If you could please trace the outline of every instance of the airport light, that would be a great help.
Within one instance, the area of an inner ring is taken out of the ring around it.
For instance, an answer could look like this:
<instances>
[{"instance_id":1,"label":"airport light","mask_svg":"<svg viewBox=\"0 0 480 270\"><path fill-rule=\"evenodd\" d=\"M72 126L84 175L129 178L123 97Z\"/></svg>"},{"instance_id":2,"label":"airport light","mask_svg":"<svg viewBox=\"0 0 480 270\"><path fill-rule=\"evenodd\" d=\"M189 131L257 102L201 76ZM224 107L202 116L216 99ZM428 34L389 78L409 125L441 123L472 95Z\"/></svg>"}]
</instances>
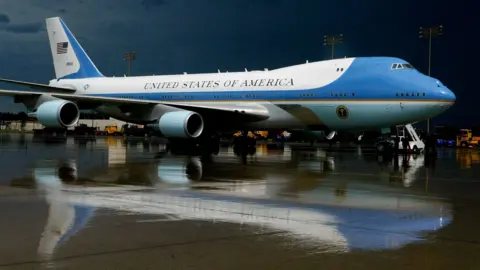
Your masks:
<instances>
[{"instance_id":1,"label":"airport light","mask_svg":"<svg viewBox=\"0 0 480 270\"><path fill-rule=\"evenodd\" d=\"M424 27L420 27L419 30L419 38L422 39L427 39L429 40L428 59L428 76L432 75L431 74L431 68L432 48L432 39L439 36L443 35L443 25L436 25L438 26ZM427 134L431 133L430 132L430 118L428 118L427 121Z\"/></svg>"},{"instance_id":2,"label":"airport light","mask_svg":"<svg viewBox=\"0 0 480 270\"><path fill-rule=\"evenodd\" d=\"M127 76L130 76L131 70L131 62L136 59L136 53L134 52L126 52L124 55L124 60L127 61Z\"/></svg>"},{"instance_id":3,"label":"airport light","mask_svg":"<svg viewBox=\"0 0 480 270\"><path fill-rule=\"evenodd\" d=\"M343 34L338 34L340 35L325 35L324 38L324 46L331 46L332 50L332 59L334 58L335 46L337 44L342 44L343 42Z\"/></svg>"}]
</instances>

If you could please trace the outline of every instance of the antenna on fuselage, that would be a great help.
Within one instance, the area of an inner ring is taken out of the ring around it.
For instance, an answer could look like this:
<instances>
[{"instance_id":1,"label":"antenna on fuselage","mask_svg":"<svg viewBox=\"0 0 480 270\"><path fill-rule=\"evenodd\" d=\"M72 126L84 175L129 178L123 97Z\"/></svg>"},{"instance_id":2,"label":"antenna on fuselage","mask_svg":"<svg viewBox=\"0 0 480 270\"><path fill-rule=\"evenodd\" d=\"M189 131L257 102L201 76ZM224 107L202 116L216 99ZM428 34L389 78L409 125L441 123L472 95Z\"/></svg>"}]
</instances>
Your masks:
<instances>
[{"instance_id":1,"label":"antenna on fuselage","mask_svg":"<svg viewBox=\"0 0 480 270\"><path fill-rule=\"evenodd\" d=\"M217 69L218 73L221 73L219 69Z\"/></svg>"},{"instance_id":2,"label":"antenna on fuselage","mask_svg":"<svg viewBox=\"0 0 480 270\"><path fill-rule=\"evenodd\" d=\"M309 62L309 60L306 60L307 65Z\"/></svg>"},{"instance_id":3,"label":"antenna on fuselage","mask_svg":"<svg viewBox=\"0 0 480 270\"><path fill-rule=\"evenodd\" d=\"M245 72L248 72L247 68L245 68Z\"/></svg>"}]
</instances>

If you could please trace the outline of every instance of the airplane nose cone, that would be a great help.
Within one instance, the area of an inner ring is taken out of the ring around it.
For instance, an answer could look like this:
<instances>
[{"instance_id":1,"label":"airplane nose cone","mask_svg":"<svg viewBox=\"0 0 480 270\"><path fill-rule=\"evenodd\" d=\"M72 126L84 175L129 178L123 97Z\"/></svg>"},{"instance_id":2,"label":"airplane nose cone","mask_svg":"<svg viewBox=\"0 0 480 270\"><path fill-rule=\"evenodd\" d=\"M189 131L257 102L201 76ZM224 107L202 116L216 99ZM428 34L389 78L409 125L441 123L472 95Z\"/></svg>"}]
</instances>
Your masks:
<instances>
[{"instance_id":1,"label":"airplane nose cone","mask_svg":"<svg viewBox=\"0 0 480 270\"><path fill-rule=\"evenodd\" d=\"M437 86L441 99L449 102L453 105L456 100L456 95L448 88L444 85L438 80L436 82Z\"/></svg>"},{"instance_id":2,"label":"airplane nose cone","mask_svg":"<svg viewBox=\"0 0 480 270\"><path fill-rule=\"evenodd\" d=\"M446 96L446 98L454 103L456 100L456 95L450 90L448 90Z\"/></svg>"}]
</instances>

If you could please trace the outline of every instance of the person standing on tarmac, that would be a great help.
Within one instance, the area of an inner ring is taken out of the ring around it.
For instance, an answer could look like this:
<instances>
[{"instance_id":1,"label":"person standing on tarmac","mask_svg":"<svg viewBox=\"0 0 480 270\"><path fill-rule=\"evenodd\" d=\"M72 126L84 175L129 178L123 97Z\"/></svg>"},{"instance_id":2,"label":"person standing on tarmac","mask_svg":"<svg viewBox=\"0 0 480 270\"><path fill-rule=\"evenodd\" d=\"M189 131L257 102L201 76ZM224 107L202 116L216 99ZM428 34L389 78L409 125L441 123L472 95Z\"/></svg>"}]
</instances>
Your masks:
<instances>
[{"instance_id":1,"label":"person standing on tarmac","mask_svg":"<svg viewBox=\"0 0 480 270\"><path fill-rule=\"evenodd\" d=\"M394 155L397 156L398 156L399 152L399 147L400 139L397 137L395 137L394 140Z\"/></svg>"},{"instance_id":2,"label":"person standing on tarmac","mask_svg":"<svg viewBox=\"0 0 480 270\"><path fill-rule=\"evenodd\" d=\"M434 153L435 155L437 148L436 150L437 142L437 137L435 133L434 132L431 136L431 145L430 145L432 153Z\"/></svg>"},{"instance_id":3,"label":"person standing on tarmac","mask_svg":"<svg viewBox=\"0 0 480 270\"><path fill-rule=\"evenodd\" d=\"M402 140L403 151L405 156L407 155L408 151L409 143L407 138L405 137L403 137Z\"/></svg>"},{"instance_id":4,"label":"person standing on tarmac","mask_svg":"<svg viewBox=\"0 0 480 270\"><path fill-rule=\"evenodd\" d=\"M430 134L426 134L425 137L424 142L425 146L425 150L424 148L425 155L428 155L430 151L431 136Z\"/></svg>"}]
</instances>

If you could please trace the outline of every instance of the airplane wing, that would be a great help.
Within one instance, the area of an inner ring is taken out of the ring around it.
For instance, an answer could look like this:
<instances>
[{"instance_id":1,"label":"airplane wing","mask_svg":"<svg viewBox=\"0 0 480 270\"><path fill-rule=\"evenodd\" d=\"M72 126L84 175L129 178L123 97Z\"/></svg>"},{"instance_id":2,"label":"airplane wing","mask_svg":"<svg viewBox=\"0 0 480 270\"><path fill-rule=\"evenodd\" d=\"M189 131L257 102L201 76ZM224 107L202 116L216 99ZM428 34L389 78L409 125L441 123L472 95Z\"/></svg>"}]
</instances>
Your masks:
<instances>
[{"instance_id":1,"label":"airplane wing","mask_svg":"<svg viewBox=\"0 0 480 270\"><path fill-rule=\"evenodd\" d=\"M54 92L72 92L77 91L74 89L58 87L57 87L41 84L27 82L14 80L0 78L0 82L2 82L14 84L24 86L26 86L32 89L36 89L45 91Z\"/></svg>"},{"instance_id":2,"label":"airplane wing","mask_svg":"<svg viewBox=\"0 0 480 270\"><path fill-rule=\"evenodd\" d=\"M87 107L106 105L127 106L149 106L161 104L187 110L194 111L202 115L209 115L213 117L218 116L218 113L223 113L223 116L228 117L232 117L232 121L237 120L251 122L265 120L269 118L269 111L262 105L253 103L247 104L207 104L198 104L175 102L163 101L145 100L96 96L79 95L59 93L46 93L29 91L3 90L0 89L0 95L19 96L37 95L48 94L57 98L71 101L80 104L85 104L89 106Z\"/></svg>"},{"instance_id":3,"label":"airplane wing","mask_svg":"<svg viewBox=\"0 0 480 270\"><path fill-rule=\"evenodd\" d=\"M36 96L41 95L44 93L29 91L11 90L4 90L0 89L0 97L1 95L6 96Z\"/></svg>"}]
</instances>

